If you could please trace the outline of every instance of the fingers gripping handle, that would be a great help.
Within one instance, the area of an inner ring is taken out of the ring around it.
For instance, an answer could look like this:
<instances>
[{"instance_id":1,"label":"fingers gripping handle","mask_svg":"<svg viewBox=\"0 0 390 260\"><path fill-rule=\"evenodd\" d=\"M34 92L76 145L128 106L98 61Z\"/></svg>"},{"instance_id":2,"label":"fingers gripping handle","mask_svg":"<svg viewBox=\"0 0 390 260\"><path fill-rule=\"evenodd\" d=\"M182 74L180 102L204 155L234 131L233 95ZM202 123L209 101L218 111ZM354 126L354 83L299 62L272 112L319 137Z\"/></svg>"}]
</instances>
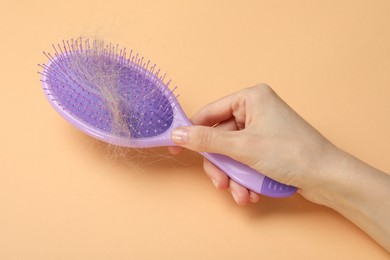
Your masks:
<instances>
[{"instance_id":1,"label":"fingers gripping handle","mask_svg":"<svg viewBox=\"0 0 390 260\"><path fill-rule=\"evenodd\" d=\"M239 162L234 160L229 157L223 155L211 153L202 153L202 155L212 162L219 168L223 171L232 179L238 183L251 190L257 193L272 197L280 198L281 197L287 197L292 195L296 192L297 188L295 187L283 184L269 178L249 167Z\"/></svg>"}]
</instances>

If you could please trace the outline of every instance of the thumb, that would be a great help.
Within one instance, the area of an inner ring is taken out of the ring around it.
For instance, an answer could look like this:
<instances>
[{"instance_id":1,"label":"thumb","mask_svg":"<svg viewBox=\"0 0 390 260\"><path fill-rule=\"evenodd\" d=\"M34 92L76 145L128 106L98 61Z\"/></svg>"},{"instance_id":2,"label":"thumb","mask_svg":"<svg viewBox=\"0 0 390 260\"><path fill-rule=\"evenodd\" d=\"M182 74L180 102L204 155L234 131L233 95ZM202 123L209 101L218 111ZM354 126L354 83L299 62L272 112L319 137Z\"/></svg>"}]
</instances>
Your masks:
<instances>
[{"instance_id":1,"label":"thumb","mask_svg":"<svg viewBox=\"0 0 390 260\"><path fill-rule=\"evenodd\" d=\"M232 151L235 151L234 147L238 145L236 133L234 131L230 131L222 130L215 128L203 126L189 126L187 127L181 127L174 130L171 134L171 138L174 143L178 145L195 151L202 152L210 152L215 153L224 154L229 156Z\"/></svg>"}]
</instances>

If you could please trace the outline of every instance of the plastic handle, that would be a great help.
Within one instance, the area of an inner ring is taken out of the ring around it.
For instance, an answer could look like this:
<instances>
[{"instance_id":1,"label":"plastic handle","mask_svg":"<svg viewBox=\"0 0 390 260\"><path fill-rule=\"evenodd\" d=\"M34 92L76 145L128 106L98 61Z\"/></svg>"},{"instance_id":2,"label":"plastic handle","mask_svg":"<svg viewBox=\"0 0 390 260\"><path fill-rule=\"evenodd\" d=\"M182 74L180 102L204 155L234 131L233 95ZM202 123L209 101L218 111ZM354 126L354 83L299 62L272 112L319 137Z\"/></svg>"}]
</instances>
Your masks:
<instances>
[{"instance_id":1,"label":"plastic handle","mask_svg":"<svg viewBox=\"0 0 390 260\"><path fill-rule=\"evenodd\" d=\"M219 168L223 171L232 179L238 183L251 190L257 193L265 195L270 197L274 197L278 198L291 196L296 192L297 188L293 186L286 185L278 182L267 177L253 169L229 157L223 155L212 153L200 153L205 157L212 162Z\"/></svg>"}]
</instances>

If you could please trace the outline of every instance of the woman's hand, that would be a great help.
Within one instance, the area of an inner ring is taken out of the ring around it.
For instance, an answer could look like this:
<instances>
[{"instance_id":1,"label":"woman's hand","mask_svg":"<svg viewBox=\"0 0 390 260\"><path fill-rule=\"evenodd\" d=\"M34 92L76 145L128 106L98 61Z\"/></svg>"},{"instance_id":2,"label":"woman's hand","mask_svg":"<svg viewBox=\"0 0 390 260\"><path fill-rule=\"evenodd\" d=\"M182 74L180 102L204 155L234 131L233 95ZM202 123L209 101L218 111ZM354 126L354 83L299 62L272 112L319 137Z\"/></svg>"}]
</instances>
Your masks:
<instances>
[{"instance_id":1,"label":"woman's hand","mask_svg":"<svg viewBox=\"0 0 390 260\"><path fill-rule=\"evenodd\" d=\"M299 187L299 193L310 201L330 207L346 217L390 251L390 175L376 169L334 146L287 105L269 86L262 84L238 92L210 104L205 107L192 117L192 121L196 126L178 128L172 132L172 140L179 146L201 152L210 152L224 154L253 168L271 178L283 183ZM228 178L225 174L209 161L205 160L204 169L217 188L230 190L238 205L246 205L249 201L255 202L259 199L259 195L245 188ZM181 147L171 147L170 152L175 153L180 152Z\"/></svg>"},{"instance_id":2,"label":"woman's hand","mask_svg":"<svg viewBox=\"0 0 390 260\"><path fill-rule=\"evenodd\" d=\"M321 176L321 169L327 157L326 153L337 150L334 146L295 112L267 85L261 84L225 97L206 106L193 116L191 120L196 126L178 128L172 132L172 140L182 147L201 152L210 152L224 154L251 167L277 181L307 190L315 189L319 185L323 185L328 176ZM224 190L229 188L237 204L242 205L259 200L259 195L245 188L233 181L224 173L205 158L204 165L204 170L218 189ZM174 154L181 150L177 147L171 147L170 151Z\"/></svg>"}]
</instances>

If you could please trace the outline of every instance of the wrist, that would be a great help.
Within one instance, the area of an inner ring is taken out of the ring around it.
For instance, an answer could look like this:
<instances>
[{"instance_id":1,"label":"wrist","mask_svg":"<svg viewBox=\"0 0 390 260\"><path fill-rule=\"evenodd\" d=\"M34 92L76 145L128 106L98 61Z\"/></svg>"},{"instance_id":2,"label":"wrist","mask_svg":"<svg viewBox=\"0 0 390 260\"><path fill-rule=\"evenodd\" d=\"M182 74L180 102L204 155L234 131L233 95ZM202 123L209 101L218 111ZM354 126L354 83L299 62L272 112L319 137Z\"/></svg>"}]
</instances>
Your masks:
<instances>
[{"instance_id":1,"label":"wrist","mask_svg":"<svg viewBox=\"0 0 390 260\"><path fill-rule=\"evenodd\" d=\"M315 203L327 206L334 209L338 207L336 204L338 203L342 204L344 198L352 198L355 189L350 181L354 178L351 176L352 172L350 169L357 159L348 154L331 143L329 141L323 148L321 155L316 164L316 168L314 168L310 174L316 178L311 178L313 181L304 186L299 192L306 198Z\"/></svg>"},{"instance_id":2,"label":"wrist","mask_svg":"<svg viewBox=\"0 0 390 260\"><path fill-rule=\"evenodd\" d=\"M351 155L337 148L335 148L331 153L327 155L328 162L324 165L320 171L320 175L323 180L324 184L319 186L299 191L304 197L316 203L324 205L335 210L355 224L389 251L390 249L390 225L388 220L390 215L390 202L388 199L390 196L390 177L389 175L374 168Z\"/></svg>"},{"instance_id":3,"label":"wrist","mask_svg":"<svg viewBox=\"0 0 390 260\"><path fill-rule=\"evenodd\" d=\"M390 177L386 174L376 169L330 143L330 147L323 155L318 171L315 173L317 176L316 182L308 188L300 190L300 193L306 198L315 203L323 205L333 209L344 215L348 215L352 213L355 215L359 214L366 217L374 213L373 208L380 209L385 203L390 209L390 202L382 200L390 195Z\"/></svg>"}]
</instances>

